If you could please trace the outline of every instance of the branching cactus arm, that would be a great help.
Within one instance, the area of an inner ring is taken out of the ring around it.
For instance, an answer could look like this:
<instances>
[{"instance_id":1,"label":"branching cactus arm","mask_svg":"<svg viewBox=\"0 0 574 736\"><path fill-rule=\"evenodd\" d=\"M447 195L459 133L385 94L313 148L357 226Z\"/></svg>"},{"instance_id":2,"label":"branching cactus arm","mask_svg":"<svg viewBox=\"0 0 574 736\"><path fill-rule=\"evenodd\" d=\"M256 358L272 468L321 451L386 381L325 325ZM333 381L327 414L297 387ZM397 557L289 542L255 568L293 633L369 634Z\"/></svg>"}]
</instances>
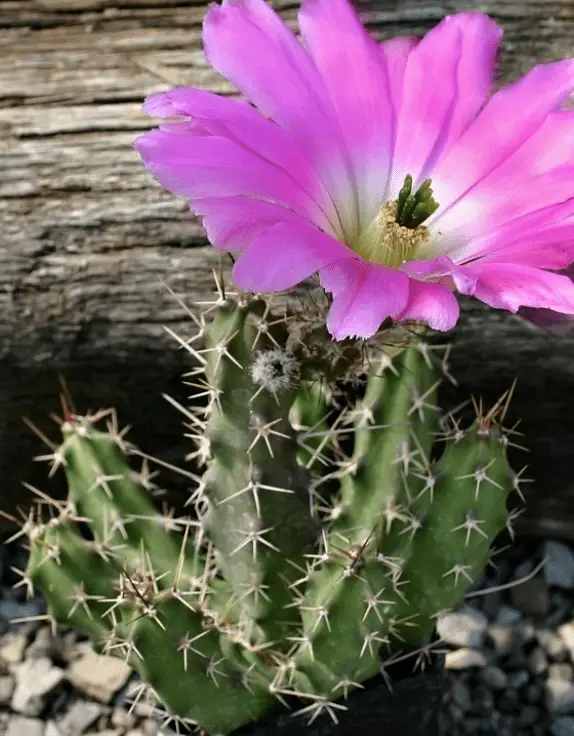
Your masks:
<instances>
[{"instance_id":1,"label":"branching cactus arm","mask_svg":"<svg viewBox=\"0 0 574 736\"><path fill-rule=\"evenodd\" d=\"M515 484L495 412L479 416L470 428L445 433L437 398L442 366L416 332L407 341L391 332L372 348L366 363L356 363L360 351L329 342L322 352L316 328L306 332L292 315L275 315L263 299L223 297L200 319L202 348L180 339L200 363L193 382L208 395L207 406L182 409L197 450L189 456L205 468L192 497L196 505L193 515L181 519L159 511L148 475L132 471L129 461L137 452L111 422L106 433L97 428L101 417L69 417L63 425L63 442L54 457L67 473L69 498L49 523L27 523L32 554L25 578L45 592L53 619L89 632L98 651L122 657L135 668L170 713L219 736L257 719L277 702L297 698L311 718L326 709L343 707L346 694L380 672L401 647L428 648L438 613L457 605L488 559L490 543L507 521L506 497Z\"/></svg>"}]
</instances>

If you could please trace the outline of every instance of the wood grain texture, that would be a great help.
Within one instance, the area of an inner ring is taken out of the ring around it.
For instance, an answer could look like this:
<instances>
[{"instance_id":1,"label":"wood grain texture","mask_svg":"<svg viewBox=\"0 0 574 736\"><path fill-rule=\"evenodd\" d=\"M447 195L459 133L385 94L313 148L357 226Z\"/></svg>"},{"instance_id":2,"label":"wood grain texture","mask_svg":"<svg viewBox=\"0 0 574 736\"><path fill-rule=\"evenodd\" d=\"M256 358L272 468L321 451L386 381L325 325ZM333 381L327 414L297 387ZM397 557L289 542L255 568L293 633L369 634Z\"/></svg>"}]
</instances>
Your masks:
<instances>
[{"instance_id":1,"label":"wood grain texture","mask_svg":"<svg viewBox=\"0 0 574 736\"><path fill-rule=\"evenodd\" d=\"M122 422L133 424L132 438L146 450L178 463L188 449L181 438L180 418L160 398L161 391L186 399L178 375L189 367L186 356L175 348L162 325L184 333L190 329L183 310L169 295L162 281L189 299L209 298L215 255L182 200L164 192L143 168L131 145L133 138L152 124L139 110L144 95L178 84L188 84L230 95L234 89L204 62L200 34L206 3L180 0L2 0L0 15L0 444L1 509L30 502L19 481L25 479L54 493L62 493L61 485L46 482L44 469L32 464L29 457L43 450L20 419L26 414L44 429L50 424L45 417L58 406L58 374L64 374L80 409L116 405ZM472 391L491 401L519 377L512 414L522 417L534 483L528 488L528 511L522 529L574 536L574 481L571 469L574 440L574 336L551 336L523 324L519 319L466 304L464 318L455 334L454 365L461 387L444 398L453 404ZM435 2L372 0L357 4L369 29L380 40L399 34L422 34L449 12L472 8L487 12L504 26L505 36L499 62L499 83L515 79L535 64L573 56L574 10L571 1L509 0ZM272 2L295 29L297 2Z\"/></svg>"}]
</instances>

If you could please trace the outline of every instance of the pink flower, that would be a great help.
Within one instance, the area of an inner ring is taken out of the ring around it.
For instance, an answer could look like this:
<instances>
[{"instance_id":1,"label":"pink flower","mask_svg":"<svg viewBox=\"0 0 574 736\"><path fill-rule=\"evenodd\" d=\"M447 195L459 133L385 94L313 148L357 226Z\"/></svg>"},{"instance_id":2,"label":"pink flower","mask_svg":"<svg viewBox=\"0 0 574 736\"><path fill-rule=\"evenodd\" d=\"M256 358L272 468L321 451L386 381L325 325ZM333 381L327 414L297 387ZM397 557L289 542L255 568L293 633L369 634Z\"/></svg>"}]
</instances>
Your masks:
<instances>
[{"instance_id":1,"label":"pink flower","mask_svg":"<svg viewBox=\"0 0 574 736\"><path fill-rule=\"evenodd\" d=\"M213 246L237 255L232 278L239 288L259 292L285 291L317 271L323 288L333 296L327 327L335 338L371 336L386 318L422 320L437 330L452 329L460 313L454 291L472 295L493 307L515 312L522 306L574 315L574 286L568 277L554 272L574 262L574 110L560 109L574 87L574 59L537 66L520 80L490 96L495 56L503 31L487 16L470 11L447 17L421 40L401 36L378 45L367 33L348 0L303 0L299 15L301 43L264 0L224 0L222 5L211 4L202 27L206 59L252 103L186 87L148 96L143 109L152 116L183 118L142 135L134 143L144 162L166 189L189 198L192 211L201 216Z\"/></svg>"}]
</instances>

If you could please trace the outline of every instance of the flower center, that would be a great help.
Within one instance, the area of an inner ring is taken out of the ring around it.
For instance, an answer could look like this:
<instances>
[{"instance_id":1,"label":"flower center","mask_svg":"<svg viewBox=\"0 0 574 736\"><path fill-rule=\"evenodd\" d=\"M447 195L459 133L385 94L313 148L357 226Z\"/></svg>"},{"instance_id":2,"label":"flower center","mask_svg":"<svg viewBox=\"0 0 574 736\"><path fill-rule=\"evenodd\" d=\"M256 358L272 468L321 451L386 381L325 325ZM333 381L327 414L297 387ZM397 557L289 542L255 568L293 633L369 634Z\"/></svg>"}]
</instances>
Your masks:
<instances>
[{"instance_id":1,"label":"flower center","mask_svg":"<svg viewBox=\"0 0 574 736\"><path fill-rule=\"evenodd\" d=\"M414 258L418 247L429 237L429 231L422 223L436 211L439 205L432 196L431 179L425 180L413 195L412 190L412 175L407 175L396 201L385 203L367 229L361 233L358 239L353 245L353 250L367 261L383 264L396 269L404 262Z\"/></svg>"}]
</instances>

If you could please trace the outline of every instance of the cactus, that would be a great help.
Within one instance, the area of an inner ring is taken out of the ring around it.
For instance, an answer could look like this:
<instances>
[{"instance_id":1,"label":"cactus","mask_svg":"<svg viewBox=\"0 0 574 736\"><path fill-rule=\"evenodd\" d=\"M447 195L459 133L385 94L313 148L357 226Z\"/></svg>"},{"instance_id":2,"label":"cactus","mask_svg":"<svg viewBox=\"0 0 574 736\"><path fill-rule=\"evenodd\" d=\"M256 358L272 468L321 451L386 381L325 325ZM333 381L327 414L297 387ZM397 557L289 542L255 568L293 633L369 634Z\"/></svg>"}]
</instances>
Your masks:
<instances>
[{"instance_id":1,"label":"cactus","mask_svg":"<svg viewBox=\"0 0 574 736\"><path fill-rule=\"evenodd\" d=\"M295 695L312 721L323 711L335 719L347 693L379 673L401 648L429 650L437 615L457 605L488 560L491 541L507 523L506 498L518 481L507 462L505 437L498 422L500 411L480 412L469 428L449 427L437 405L437 391L443 373L441 361L418 334L408 342L381 340L370 345L367 363L357 363L357 345L328 343L316 328L295 339L291 316L274 317L263 299L222 295L201 319L202 349L180 339L199 363L191 382L207 396L207 406L184 409L189 433L198 448L189 456L205 468L192 495L195 515L178 519L157 510L149 473L133 471L129 461L138 454L112 421L102 430L103 413L91 417L67 416L62 425L63 442L51 458L67 475L70 497L49 522L28 523L31 554L25 579L45 593L53 619L88 632L98 651L124 657L151 687L169 713L195 723L210 734L228 734L263 715L278 701ZM363 390L354 398L342 389L342 378L362 376Z\"/></svg>"}]
</instances>

